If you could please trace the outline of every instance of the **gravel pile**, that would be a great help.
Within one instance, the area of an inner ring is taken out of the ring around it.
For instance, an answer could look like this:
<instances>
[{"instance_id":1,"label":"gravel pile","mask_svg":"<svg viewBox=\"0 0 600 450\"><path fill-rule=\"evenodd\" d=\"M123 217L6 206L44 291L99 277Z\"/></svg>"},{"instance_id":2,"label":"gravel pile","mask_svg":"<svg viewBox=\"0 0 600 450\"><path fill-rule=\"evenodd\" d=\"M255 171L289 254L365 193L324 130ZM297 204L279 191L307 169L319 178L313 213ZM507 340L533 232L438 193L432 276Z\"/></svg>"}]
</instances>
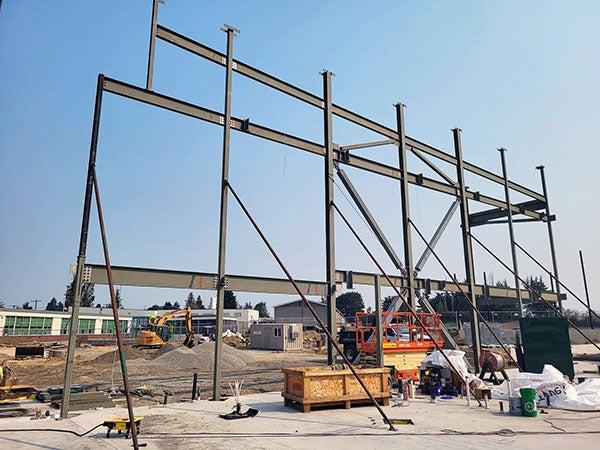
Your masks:
<instances>
[{"instance_id":1,"label":"gravel pile","mask_svg":"<svg viewBox=\"0 0 600 450\"><path fill-rule=\"evenodd\" d=\"M116 364L119 364L119 357L118 350L114 350L103 354L95 358L93 362L100 363L113 363L114 360ZM145 354L141 351L135 348L131 347L125 347L124 350L126 360L132 360L144 358Z\"/></svg>"},{"instance_id":2,"label":"gravel pile","mask_svg":"<svg viewBox=\"0 0 600 450\"><path fill-rule=\"evenodd\" d=\"M215 342L208 342L196 346L190 349L183 346L168 349L162 348L159 355L153 359L153 363L162 365L177 370L186 370L209 371L213 370L214 354ZM223 371L244 369L249 364L255 362L255 358L245 352L226 345L224 345L222 355L222 367Z\"/></svg>"}]
</instances>

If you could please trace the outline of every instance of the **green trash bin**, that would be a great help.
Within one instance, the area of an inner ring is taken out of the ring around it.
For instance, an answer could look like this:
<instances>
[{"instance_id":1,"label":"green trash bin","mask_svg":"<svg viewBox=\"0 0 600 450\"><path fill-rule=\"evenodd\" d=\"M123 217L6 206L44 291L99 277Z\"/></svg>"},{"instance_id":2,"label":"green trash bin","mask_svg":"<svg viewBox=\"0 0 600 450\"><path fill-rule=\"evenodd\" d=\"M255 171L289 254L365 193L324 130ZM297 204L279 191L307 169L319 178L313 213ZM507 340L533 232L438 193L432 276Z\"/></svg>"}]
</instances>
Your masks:
<instances>
[{"instance_id":1,"label":"green trash bin","mask_svg":"<svg viewBox=\"0 0 600 450\"><path fill-rule=\"evenodd\" d=\"M537 417L537 407L536 403L537 397L537 392L535 388L520 388L521 401L522 415L528 417Z\"/></svg>"}]
</instances>

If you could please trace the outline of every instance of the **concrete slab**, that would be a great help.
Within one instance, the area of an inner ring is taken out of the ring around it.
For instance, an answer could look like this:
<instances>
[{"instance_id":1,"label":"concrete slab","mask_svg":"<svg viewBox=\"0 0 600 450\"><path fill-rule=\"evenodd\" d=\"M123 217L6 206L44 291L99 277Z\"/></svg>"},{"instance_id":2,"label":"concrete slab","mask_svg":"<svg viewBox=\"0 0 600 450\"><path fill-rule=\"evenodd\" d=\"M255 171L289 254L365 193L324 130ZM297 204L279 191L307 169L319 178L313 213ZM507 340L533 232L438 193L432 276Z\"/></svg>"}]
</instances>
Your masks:
<instances>
[{"instance_id":1,"label":"concrete slab","mask_svg":"<svg viewBox=\"0 0 600 450\"><path fill-rule=\"evenodd\" d=\"M176 450L201 448L220 449L257 449L286 448L309 449L321 447L354 449L415 447L452 449L516 447L524 449L534 448L595 447L600 431L600 413L580 413L552 410L535 418L514 417L499 413L498 401L491 401L489 409L466 405L466 400L457 399L431 404L427 398L417 398L404 407L384 407L390 418L411 418L416 425L397 426L398 432L390 432L374 407L359 407L348 410L343 409L321 410L305 414L284 406L279 392L242 396L243 404L259 409L260 413L254 418L230 421L220 419L217 414L231 411L235 405L233 398L222 402L200 401L168 405L136 408L136 415L144 416L140 442L147 444L146 448ZM100 428L82 439L69 434L49 432L0 432L0 448L23 449L131 449L131 441L120 437L105 439L105 428ZM89 411L64 421L44 420L31 420L27 418L3 419L0 423L1 429L28 429L37 428L70 429L80 432L91 428L108 417L127 414L125 409L117 408L110 410ZM458 433L476 433L463 435Z\"/></svg>"}]
</instances>

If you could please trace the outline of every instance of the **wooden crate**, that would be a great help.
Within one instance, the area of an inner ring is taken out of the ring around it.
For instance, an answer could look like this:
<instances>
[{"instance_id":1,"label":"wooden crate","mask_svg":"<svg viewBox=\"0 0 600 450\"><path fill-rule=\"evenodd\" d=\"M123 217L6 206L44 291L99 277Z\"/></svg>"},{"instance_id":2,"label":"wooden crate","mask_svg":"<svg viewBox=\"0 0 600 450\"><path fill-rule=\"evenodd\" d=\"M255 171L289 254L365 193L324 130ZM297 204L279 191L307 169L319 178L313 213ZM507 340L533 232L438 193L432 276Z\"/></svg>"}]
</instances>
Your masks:
<instances>
[{"instance_id":1,"label":"wooden crate","mask_svg":"<svg viewBox=\"0 0 600 450\"><path fill-rule=\"evenodd\" d=\"M366 404L371 401L349 369L335 370L333 368L320 366L321 367L308 367L288 368L281 370L284 374L284 389L282 393L286 406L300 406L303 412L310 412L312 406L329 406L342 405L347 408L360 404ZM387 405L390 397L388 377L390 371L386 368L356 369L371 394L380 404Z\"/></svg>"}]
</instances>

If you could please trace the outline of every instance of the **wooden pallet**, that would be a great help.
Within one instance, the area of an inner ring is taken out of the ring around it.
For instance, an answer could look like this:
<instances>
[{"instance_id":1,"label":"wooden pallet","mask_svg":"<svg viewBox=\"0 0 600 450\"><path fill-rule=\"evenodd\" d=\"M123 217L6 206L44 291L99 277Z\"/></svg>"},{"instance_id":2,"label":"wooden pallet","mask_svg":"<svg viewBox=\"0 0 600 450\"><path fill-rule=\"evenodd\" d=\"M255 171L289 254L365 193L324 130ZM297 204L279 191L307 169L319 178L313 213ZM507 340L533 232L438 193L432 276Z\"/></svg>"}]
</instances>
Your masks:
<instances>
[{"instance_id":1,"label":"wooden pallet","mask_svg":"<svg viewBox=\"0 0 600 450\"><path fill-rule=\"evenodd\" d=\"M312 403L303 403L300 401L284 398L284 405L286 406L295 408L300 410L304 413L308 413L315 409L329 409L342 407L346 409L351 409L352 407L365 406L371 406L372 402L368 399L345 400L343 401L338 400L314 402ZM375 398L379 405L384 406L389 406L389 398Z\"/></svg>"}]
</instances>

